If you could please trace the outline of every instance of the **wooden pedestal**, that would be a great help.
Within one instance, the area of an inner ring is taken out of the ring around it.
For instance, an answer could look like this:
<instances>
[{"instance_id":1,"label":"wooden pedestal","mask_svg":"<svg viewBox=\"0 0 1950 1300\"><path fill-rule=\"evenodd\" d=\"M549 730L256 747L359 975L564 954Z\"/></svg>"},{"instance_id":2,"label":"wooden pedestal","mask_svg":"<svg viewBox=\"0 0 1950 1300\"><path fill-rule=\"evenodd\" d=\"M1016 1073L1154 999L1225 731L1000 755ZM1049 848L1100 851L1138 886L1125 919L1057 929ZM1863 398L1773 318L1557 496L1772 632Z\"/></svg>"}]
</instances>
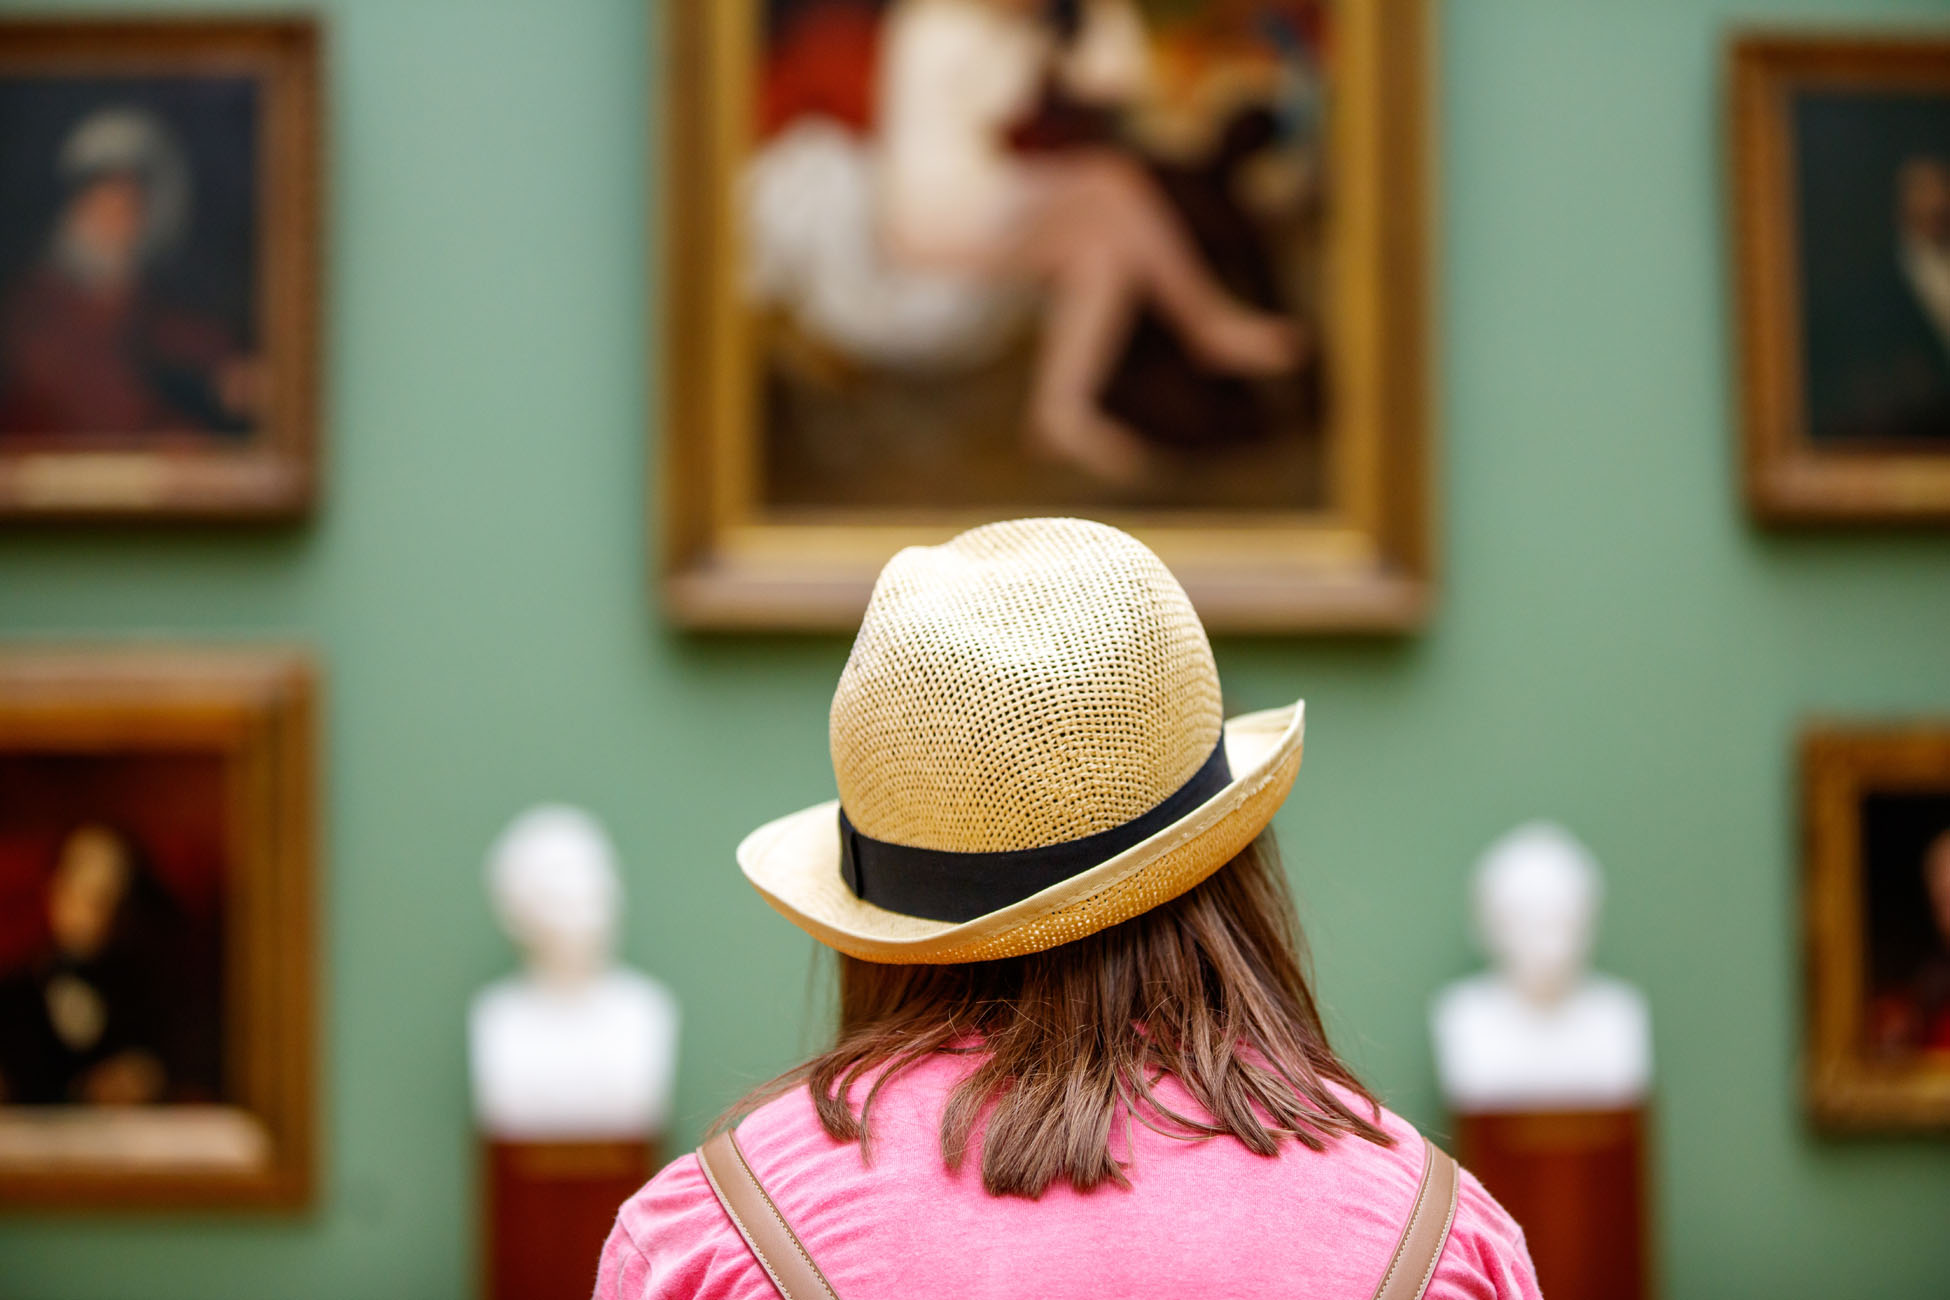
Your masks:
<instances>
[{"instance_id":1,"label":"wooden pedestal","mask_svg":"<svg viewBox=\"0 0 1950 1300\"><path fill-rule=\"evenodd\" d=\"M1646 1164L1646 1113L1641 1109L1624 1110L1464 1114L1457 1116L1458 1157L1523 1227L1543 1294L1551 1300L1644 1300L1649 1294L1649 1233Z\"/></svg>"},{"instance_id":2,"label":"wooden pedestal","mask_svg":"<svg viewBox=\"0 0 1950 1300\"><path fill-rule=\"evenodd\" d=\"M600 1253L622 1203L639 1189L654 1168L655 1150L649 1141L523 1142L483 1139L481 1164L485 1176L484 1233L484 1293L488 1300L587 1300L593 1290Z\"/></svg>"}]
</instances>

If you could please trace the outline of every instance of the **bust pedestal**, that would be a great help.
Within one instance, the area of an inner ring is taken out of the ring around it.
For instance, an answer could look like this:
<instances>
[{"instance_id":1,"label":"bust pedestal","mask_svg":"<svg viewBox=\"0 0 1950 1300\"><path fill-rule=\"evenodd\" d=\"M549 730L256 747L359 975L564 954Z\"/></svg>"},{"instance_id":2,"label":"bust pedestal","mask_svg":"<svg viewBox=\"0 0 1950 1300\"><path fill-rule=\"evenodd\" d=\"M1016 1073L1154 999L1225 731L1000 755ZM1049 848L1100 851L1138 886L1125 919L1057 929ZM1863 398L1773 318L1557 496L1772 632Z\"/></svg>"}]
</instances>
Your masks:
<instances>
[{"instance_id":1,"label":"bust pedestal","mask_svg":"<svg viewBox=\"0 0 1950 1300\"><path fill-rule=\"evenodd\" d=\"M1614 1109L1461 1113L1455 1116L1459 1158L1523 1227L1543 1295L1555 1300L1641 1300L1649 1294L1646 1164L1647 1113L1643 1106Z\"/></svg>"},{"instance_id":2,"label":"bust pedestal","mask_svg":"<svg viewBox=\"0 0 1950 1300\"><path fill-rule=\"evenodd\" d=\"M587 1300L596 1265L619 1206L639 1189L658 1164L657 1146L648 1139L557 1141L500 1139L489 1136L481 1139L481 1166L485 1173L485 1293L489 1300Z\"/></svg>"},{"instance_id":3,"label":"bust pedestal","mask_svg":"<svg viewBox=\"0 0 1950 1300\"><path fill-rule=\"evenodd\" d=\"M585 1300L596 1263L619 1206L654 1172L675 1057L676 1006L664 987L632 970L615 969L580 986L552 987L521 975L499 982L480 993L470 1014L470 1041L485 1188L485 1292L490 1300Z\"/></svg>"},{"instance_id":4,"label":"bust pedestal","mask_svg":"<svg viewBox=\"0 0 1950 1300\"><path fill-rule=\"evenodd\" d=\"M1652 1051L1650 1013L1643 993L1628 983L1589 970L1602 880L1596 860L1566 830L1546 823L1531 823L1502 838L1484 856L1476 872L1476 920L1492 969L1448 985L1435 1000L1431 1015L1437 1074L1458 1135L1459 1157L1523 1227L1543 1294L1555 1300L1641 1300L1647 1294L1649 1246L1646 1159Z\"/></svg>"},{"instance_id":5,"label":"bust pedestal","mask_svg":"<svg viewBox=\"0 0 1950 1300\"><path fill-rule=\"evenodd\" d=\"M1523 1227L1543 1294L1556 1300L1641 1300L1647 1293L1649 1249L1646 1162L1651 1027L1642 994L1620 981L1591 974L1553 1002L1540 1004L1499 974L1487 974L1457 982L1438 999L1434 1016L1437 1062L1458 1138L1458 1157Z\"/></svg>"},{"instance_id":6,"label":"bust pedestal","mask_svg":"<svg viewBox=\"0 0 1950 1300\"><path fill-rule=\"evenodd\" d=\"M585 1300L617 1208L651 1175L669 1107L676 1067L679 1009L669 990L646 975L616 963L614 939L623 899L613 846L597 820L579 809L553 804L526 811L504 832L488 855L488 880L496 913L523 955L523 970L480 991L468 1011L468 1047L474 1113L481 1140L485 1294L492 1300Z\"/></svg>"}]
</instances>

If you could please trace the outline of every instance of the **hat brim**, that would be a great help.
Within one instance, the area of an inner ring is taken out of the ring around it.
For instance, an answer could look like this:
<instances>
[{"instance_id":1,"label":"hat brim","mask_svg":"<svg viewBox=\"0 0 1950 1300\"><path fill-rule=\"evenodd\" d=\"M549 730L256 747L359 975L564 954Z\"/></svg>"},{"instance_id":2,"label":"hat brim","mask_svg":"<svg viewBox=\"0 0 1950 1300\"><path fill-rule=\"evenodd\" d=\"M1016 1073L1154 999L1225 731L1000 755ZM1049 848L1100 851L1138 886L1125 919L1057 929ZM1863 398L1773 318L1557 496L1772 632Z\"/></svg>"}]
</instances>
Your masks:
<instances>
[{"instance_id":1,"label":"hat brim","mask_svg":"<svg viewBox=\"0 0 1950 1300\"><path fill-rule=\"evenodd\" d=\"M1239 716L1224 724L1224 743L1233 781L1184 817L1122 853L1002 909L962 922L935 921L889 911L857 898L842 877L837 801L828 801L778 819L755 830L740 843L736 858L747 879L775 909L821 942L862 960L894 964L938 964L988 960L1042 951L1118 923L1189 890L1233 858L1263 830L1289 791L1301 761L1305 702L1290 706Z\"/></svg>"}]
</instances>

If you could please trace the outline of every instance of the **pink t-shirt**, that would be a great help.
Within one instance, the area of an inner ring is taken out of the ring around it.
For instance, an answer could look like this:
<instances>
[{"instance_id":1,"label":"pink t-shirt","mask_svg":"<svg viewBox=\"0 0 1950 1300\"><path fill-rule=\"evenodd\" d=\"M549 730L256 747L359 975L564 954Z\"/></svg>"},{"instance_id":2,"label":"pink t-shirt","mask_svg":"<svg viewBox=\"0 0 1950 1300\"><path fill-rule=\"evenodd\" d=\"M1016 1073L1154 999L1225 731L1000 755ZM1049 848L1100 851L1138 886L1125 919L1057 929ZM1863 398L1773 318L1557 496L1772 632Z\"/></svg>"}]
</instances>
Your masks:
<instances>
[{"instance_id":1,"label":"pink t-shirt","mask_svg":"<svg viewBox=\"0 0 1950 1300\"><path fill-rule=\"evenodd\" d=\"M1424 1157L1422 1138L1403 1119L1382 1113L1393 1148L1344 1137L1319 1154L1287 1142L1278 1158L1259 1158L1232 1138L1182 1141L1135 1123L1129 1128L1128 1189L1105 1187L1084 1195L1058 1184L1038 1200L987 1195L972 1157L959 1173L948 1172L939 1153L939 1126L947 1092L969 1067L968 1058L943 1055L891 1081L874 1104L872 1164L862 1164L859 1148L827 1137L803 1088L767 1104L742 1123L737 1137L755 1171L833 1285L846 1300L885 1300L920 1295L1001 1300L1154 1295L1176 1297L1305 1296L1317 1300L1368 1300L1381 1278L1415 1198ZM596 1300L776 1300L777 1293L720 1206L692 1154L673 1161L623 1206L600 1262ZM1431 1300L1541 1300L1521 1229L1471 1175L1463 1174L1452 1232L1426 1295ZM1187 1095L1167 1079L1159 1093L1179 1113L1200 1114Z\"/></svg>"}]
</instances>

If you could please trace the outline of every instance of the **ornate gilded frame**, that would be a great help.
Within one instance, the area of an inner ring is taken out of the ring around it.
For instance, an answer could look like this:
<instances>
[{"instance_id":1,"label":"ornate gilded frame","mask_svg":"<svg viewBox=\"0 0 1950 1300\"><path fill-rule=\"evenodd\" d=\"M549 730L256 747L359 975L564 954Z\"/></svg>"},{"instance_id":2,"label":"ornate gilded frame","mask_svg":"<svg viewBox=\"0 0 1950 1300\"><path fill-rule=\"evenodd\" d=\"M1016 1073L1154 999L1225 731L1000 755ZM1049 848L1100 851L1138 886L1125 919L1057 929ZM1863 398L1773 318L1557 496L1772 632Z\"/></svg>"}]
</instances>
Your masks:
<instances>
[{"instance_id":1,"label":"ornate gilded frame","mask_svg":"<svg viewBox=\"0 0 1950 1300\"><path fill-rule=\"evenodd\" d=\"M1900 449L1842 452L1816 447L1807 432L1803 354L1803 313L1795 267L1799 230L1792 199L1795 170L1789 109L1795 93L1811 89L1877 91L1924 90L1950 96L1950 39L1937 37L1866 36L1804 33L1748 33L1730 46L1728 75L1736 322L1739 336L1741 453L1745 499L1752 515L1768 525L1950 522L1950 454Z\"/></svg>"},{"instance_id":2,"label":"ornate gilded frame","mask_svg":"<svg viewBox=\"0 0 1950 1300\"><path fill-rule=\"evenodd\" d=\"M228 882L225 968L225 1072L238 1099L234 1106L140 1107L115 1115L80 1107L0 1107L0 1207L135 1207L246 1206L300 1208L311 1201L315 1160L314 925L314 671L305 655L283 650L38 648L0 650L0 750L88 754L154 750L215 752L223 756L234 814L230 833L235 876ZM107 1124L135 1125L167 1158L135 1160L122 1133Z\"/></svg>"},{"instance_id":3,"label":"ornate gilded frame","mask_svg":"<svg viewBox=\"0 0 1950 1300\"><path fill-rule=\"evenodd\" d=\"M310 512L318 480L322 209L321 148L321 33L309 17L81 18L8 17L0 20L0 76L245 76L263 86L262 128L258 141L261 228L256 294L271 392L266 426L241 448L154 448L90 444L86 449L0 448L0 521L44 519L284 519Z\"/></svg>"},{"instance_id":4,"label":"ornate gilded frame","mask_svg":"<svg viewBox=\"0 0 1950 1300\"><path fill-rule=\"evenodd\" d=\"M1433 578L1429 261L1432 226L1429 124L1432 20L1428 0L1376 0L1342 5L1334 143L1340 199L1329 232L1339 347L1330 379L1338 413L1329 430L1331 503L1325 510L1239 515L1152 512L1104 514L1151 544L1180 577L1210 628L1238 632L1405 632L1422 624L1431 603ZM663 375L663 400L652 439L662 439L653 495L661 504L651 538L665 609L686 628L848 630L856 626L880 566L900 546L941 541L988 515L765 510L756 496L754 334L737 294L731 186L746 141L757 11L752 0L672 0L664 34L662 323L653 364Z\"/></svg>"},{"instance_id":5,"label":"ornate gilded frame","mask_svg":"<svg viewBox=\"0 0 1950 1300\"><path fill-rule=\"evenodd\" d=\"M1862 802L1868 791L1950 792L1950 722L1933 725L1881 726L1826 725L1810 728L1801 739L1801 766L1804 863L1802 906L1806 960L1805 1092L1812 1117L1821 1128L1840 1130L1950 1129L1950 1061L1920 1056L1878 1060L1861 1049L1867 976L1864 931L1865 915Z\"/></svg>"}]
</instances>

